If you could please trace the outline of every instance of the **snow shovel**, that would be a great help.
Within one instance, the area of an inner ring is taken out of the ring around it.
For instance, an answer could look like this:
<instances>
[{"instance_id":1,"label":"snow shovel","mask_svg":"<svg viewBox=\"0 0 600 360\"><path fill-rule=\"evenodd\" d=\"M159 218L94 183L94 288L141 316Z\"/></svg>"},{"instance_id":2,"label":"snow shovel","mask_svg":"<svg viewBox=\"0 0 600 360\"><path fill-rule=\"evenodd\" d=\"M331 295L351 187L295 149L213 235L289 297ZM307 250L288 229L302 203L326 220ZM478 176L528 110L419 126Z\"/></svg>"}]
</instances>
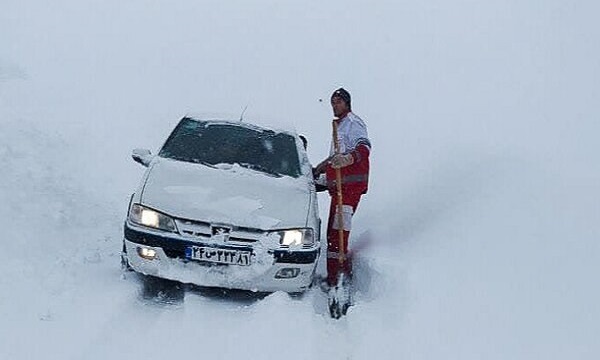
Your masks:
<instances>
[{"instance_id":1,"label":"snow shovel","mask_svg":"<svg viewBox=\"0 0 600 360\"><path fill-rule=\"evenodd\" d=\"M330 289L328 301L331 318L338 319L346 313L351 303L350 294L350 288L349 279L346 279L343 271L339 271L336 285ZM346 259L346 255L344 251L344 222L342 210L343 203L342 192L342 185L341 168L335 168L336 180L337 204L336 217L337 215L339 243L339 252L338 257L339 265L339 269L343 270ZM340 154L340 146L338 136L338 125L335 118L332 123L334 148L335 154Z\"/></svg>"}]
</instances>

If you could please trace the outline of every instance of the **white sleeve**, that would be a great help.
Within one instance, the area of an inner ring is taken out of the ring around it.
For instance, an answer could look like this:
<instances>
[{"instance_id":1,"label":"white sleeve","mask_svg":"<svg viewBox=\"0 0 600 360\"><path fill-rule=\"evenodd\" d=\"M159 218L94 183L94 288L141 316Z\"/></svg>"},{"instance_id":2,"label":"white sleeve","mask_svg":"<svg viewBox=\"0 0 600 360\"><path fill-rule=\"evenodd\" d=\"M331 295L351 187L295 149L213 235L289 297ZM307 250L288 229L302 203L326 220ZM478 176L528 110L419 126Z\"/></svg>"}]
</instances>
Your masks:
<instances>
[{"instance_id":1,"label":"white sleeve","mask_svg":"<svg viewBox=\"0 0 600 360\"><path fill-rule=\"evenodd\" d=\"M357 117L357 121L353 121L350 128L349 134L349 139L350 151L355 150L358 146L362 144L366 146L371 150L371 144L369 139L367 130L366 126L362 120Z\"/></svg>"}]
</instances>

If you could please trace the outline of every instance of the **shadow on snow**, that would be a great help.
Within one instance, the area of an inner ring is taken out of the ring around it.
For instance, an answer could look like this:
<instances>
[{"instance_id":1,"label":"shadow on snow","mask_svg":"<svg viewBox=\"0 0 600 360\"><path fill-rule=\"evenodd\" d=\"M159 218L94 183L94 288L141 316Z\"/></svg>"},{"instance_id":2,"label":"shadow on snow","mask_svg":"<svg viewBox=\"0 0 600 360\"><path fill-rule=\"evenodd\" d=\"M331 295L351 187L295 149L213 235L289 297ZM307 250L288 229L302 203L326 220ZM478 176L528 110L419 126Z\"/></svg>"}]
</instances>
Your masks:
<instances>
[{"instance_id":1,"label":"shadow on snow","mask_svg":"<svg viewBox=\"0 0 600 360\"><path fill-rule=\"evenodd\" d=\"M272 293L258 292L254 292L250 291L198 286L191 284L185 284L180 282L136 273L135 276L140 285L139 298L144 302L156 305L183 305L186 294L191 294L221 302L229 302L244 305L250 305L258 301L263 299Z\"/></svg>"}]
</instances>

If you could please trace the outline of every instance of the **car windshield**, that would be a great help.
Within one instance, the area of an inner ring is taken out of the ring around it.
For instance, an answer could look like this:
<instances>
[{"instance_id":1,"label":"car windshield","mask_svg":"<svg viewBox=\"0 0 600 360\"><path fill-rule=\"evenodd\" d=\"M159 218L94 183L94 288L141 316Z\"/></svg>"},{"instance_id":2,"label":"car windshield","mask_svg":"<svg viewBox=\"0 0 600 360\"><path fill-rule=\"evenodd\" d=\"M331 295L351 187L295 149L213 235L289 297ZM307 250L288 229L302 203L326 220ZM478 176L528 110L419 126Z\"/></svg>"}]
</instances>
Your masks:
<instances>
[{"instance_id":1,"label":"car windshield","mask_svg":"<svg viewBox=\"0 0 600 360\"><path fill-rule=\"evenodd\" d=\"M278 176L285 175L295 177L300 176L300 167L295 138L289 134L259 129L227 123L194 120L189 118L184 118L173 131L160 152L159 156L187 162L199 163L210 166L221 164L235 164L271 175Z\"/></svg>"}]
</instances>

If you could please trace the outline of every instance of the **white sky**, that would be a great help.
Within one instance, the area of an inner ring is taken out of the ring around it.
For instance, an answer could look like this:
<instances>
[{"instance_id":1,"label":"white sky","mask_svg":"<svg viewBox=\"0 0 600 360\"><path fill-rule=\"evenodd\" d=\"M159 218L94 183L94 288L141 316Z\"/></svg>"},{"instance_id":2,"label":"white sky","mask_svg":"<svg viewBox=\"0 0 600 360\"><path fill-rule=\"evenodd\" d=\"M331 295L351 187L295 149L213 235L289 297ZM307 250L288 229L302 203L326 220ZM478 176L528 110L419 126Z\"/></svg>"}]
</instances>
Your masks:
<instances>
[{"instance_id":1,"label":"white sky","mask_svg":"<svg viewBox=\"0 0 600 360\"><path fill-rule=\"evenodd\" d=\"M132 328L155 342L167 331L192 341L191 333L214 334L198 325L205 310L214 312L208 321L217 337L239 328L251 333L255 328L237 320L237 316L248 317L263 330L242 344L261 352L260 341L280 333L280 320L295 319L301 332L310 334L307 346L288 356L336 358L328 344L341 339L352 344L354 358L466 359L597 358L600 352L597 342L600 292L595 285L600 263L599 226L600 166L596 158L599 151L600 50L599 3L592 1L341 1L5 1L0 1L0 192L2 223L11 251L33 246L29 259L19 251L0 266L6 276L0 283L0 310L7 320L0 324L0 354L17 359L33 354L86 358L115 355ZM192 296L183 309L161 312L156 324L143 318L144 306L135 302L131 283L120 281L116 267L121 223L129 196L142 171L129 157L132 148L145 147L156 150L180 116L190 111L239 113L248 104L247 117L291 125L308 136L311 160L316 163L329 151L330 93L340 85L352 92L354 111L367 122L373 144L372 183L356 217L357 233L368 230L378 244L368 254L370 274L376 278L366 300L341 328L314 314L311 301L295 302L279 295L245 309ZM67 335L74 336L81 344L67 350ZM40 341L36 350L21 342L25 337ZM104 321L121 316L136 326ZM116 298L117 304L107 306L106 295ZM43 334L51 329L55 335L48 340ZM82 241L80 232L95 235ZM88 315L90 302L96 315Z\"/></svg>"}]
</instances>

